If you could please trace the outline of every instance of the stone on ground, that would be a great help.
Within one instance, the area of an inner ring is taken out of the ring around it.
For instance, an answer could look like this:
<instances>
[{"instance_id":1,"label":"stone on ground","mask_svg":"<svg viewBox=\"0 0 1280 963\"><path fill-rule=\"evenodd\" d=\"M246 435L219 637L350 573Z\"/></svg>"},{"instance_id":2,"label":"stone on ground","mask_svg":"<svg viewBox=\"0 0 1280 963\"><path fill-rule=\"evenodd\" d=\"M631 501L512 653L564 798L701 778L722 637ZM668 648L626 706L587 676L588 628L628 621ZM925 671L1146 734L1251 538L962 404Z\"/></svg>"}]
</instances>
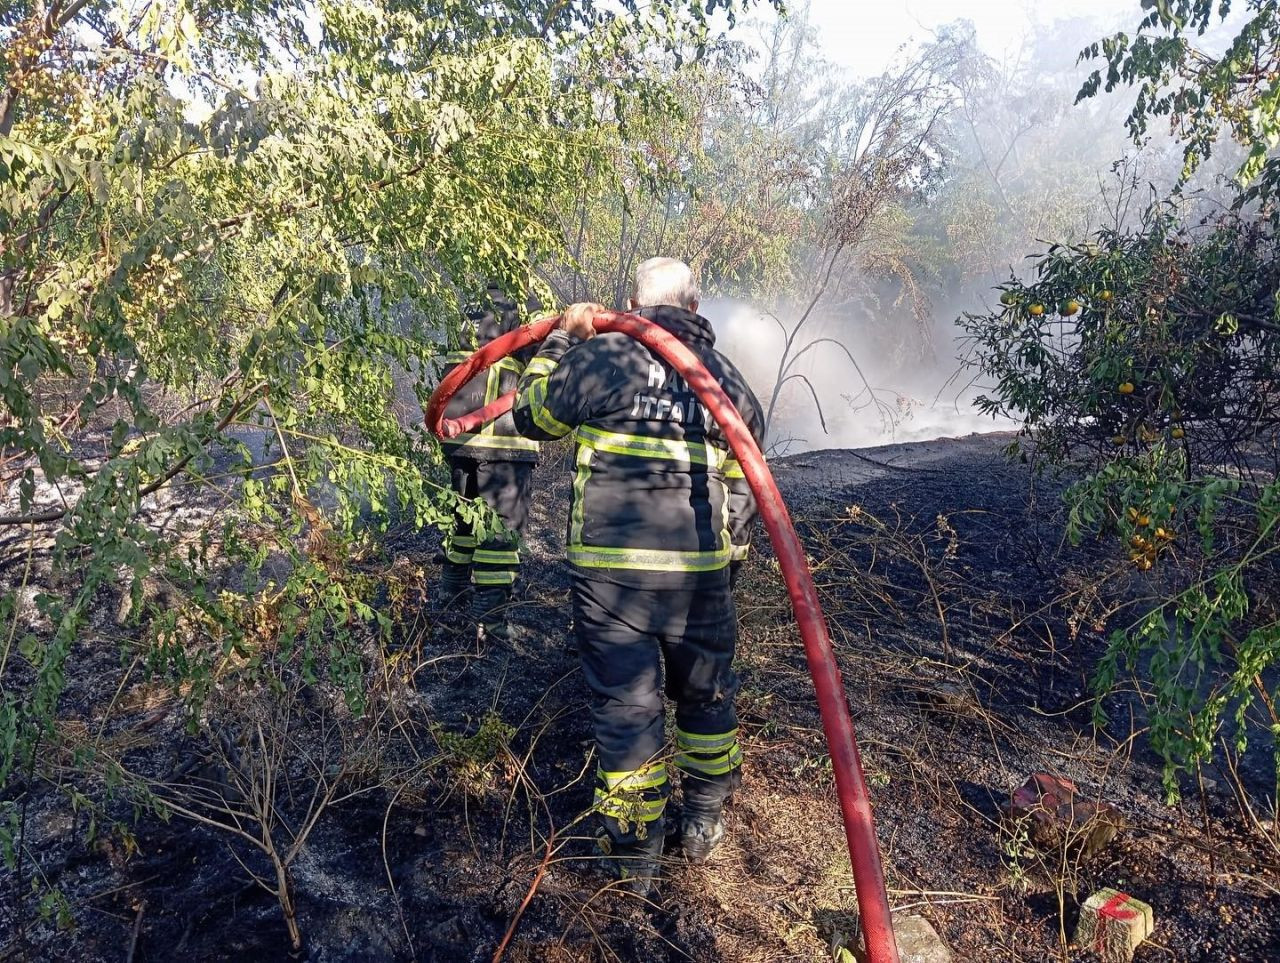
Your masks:
<instances>
[{"instance_id":1,"label":"stone on ground","mask_svg":"<svg viewBox=\"0 0 1280 963\"><path fill-rule=\"evenodd\" d=\"M929 921L919 916L893 918L894 932L900 955L900 963L953 963L953 955ZM834 963L867 963L867 953L860 937L855 949L850 949L844 934L838 931L831 936L831 947Z\"/></svg>"},{"instance_id":2,"label":"stone on ground","mask_svg":"<svg viewBox=\"0 0 1280 963\"><path fill-rule=\"evenodd\" d=\"M913 916L894 919L894 928L902 963L951 963L953 955L929 921L922 917Z\"/></svg>"},{"instance_id":3,"label":"stone on ground","mask_svg":"<svg viewBox=\"0 0 1280 963\"><path fill-rule=\"evenodd\" d=\"M1153 933L1154 925L1153 911L1149 905L1115 889L1106 888L1091 896L1082 908L1075 939L1077 945L1098 955L1103 963L1130 963L1138 946Z\"/></svg>"}]
</instances>

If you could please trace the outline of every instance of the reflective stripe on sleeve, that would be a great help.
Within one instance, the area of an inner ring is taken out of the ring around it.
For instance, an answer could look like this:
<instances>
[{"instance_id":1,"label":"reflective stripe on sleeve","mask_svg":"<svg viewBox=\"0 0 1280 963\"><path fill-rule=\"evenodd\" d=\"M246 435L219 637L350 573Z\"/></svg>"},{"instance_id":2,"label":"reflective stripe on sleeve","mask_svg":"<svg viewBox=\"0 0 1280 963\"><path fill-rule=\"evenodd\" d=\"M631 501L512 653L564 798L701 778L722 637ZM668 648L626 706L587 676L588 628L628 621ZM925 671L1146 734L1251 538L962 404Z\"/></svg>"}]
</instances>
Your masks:
<instances>
[{"instance_id":1,"label":"reflective stripe on sleeve","mask_svg":"<svg viewBox=\"0 0 1280 963\"><path fill-rule=\"evenodd\" d=\"M520 394L518 400L520 407L528 408L535 424L544 432L555 437L562 437L568 434L572 429L555 418L546 407L547 383L546 378L536 378Z\"/></svg>"},{"instance_id":2,"label":"reflective stripe on sleeve","mask_svg":"<svg viewBox=\"0 0 1280 963\"><path fill-rule=\"evenodd\" d=\"M525 376L542 377L548 376L554 371L559 363L547 357L535 356L524 369Z\"/></svg>"}]
</instances>

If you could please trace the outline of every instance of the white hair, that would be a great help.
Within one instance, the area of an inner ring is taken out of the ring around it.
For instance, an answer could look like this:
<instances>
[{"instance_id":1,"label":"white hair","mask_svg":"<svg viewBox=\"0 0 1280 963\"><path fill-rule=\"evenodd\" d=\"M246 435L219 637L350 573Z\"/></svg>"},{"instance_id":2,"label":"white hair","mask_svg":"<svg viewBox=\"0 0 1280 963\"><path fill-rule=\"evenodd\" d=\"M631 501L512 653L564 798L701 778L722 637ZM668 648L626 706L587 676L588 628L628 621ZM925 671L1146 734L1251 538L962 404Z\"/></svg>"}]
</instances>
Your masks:
<instances>
[{"instance_id":1,"label":"white hair","mask_svg":"<svg viewBox=\"0 0 1280 963\"><path fill-rule=\"evenodd\" d=\"M664 305L690 309L699 299L700 295L696 278L688 265L677 259L666 257L652 257L637 265L635 274L634 299L638 307L660 306Z\"/></svg>"}]
</instances>

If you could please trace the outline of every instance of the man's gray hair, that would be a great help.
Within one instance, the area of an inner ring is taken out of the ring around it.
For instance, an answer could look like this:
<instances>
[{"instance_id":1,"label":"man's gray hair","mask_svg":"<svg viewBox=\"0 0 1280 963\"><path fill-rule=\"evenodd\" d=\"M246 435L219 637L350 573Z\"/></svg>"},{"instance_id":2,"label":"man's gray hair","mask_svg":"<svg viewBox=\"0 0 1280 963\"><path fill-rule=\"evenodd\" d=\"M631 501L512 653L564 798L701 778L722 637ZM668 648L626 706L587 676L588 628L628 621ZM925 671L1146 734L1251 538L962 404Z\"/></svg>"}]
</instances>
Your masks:
<instances>
[{"instance_id":1,"label":"man's gray hair","mask_svg":"<svg viewBox=\"0 0 1280 963\"><path fill-rule=\"evenodd\" d=\"M638 307L660 306L665 305L689 309L700 297L697 281L691 268L680 260L667 257L654 257L644 261L637 266L635 276L634 299Z\"/></svg>"}]
</instances>

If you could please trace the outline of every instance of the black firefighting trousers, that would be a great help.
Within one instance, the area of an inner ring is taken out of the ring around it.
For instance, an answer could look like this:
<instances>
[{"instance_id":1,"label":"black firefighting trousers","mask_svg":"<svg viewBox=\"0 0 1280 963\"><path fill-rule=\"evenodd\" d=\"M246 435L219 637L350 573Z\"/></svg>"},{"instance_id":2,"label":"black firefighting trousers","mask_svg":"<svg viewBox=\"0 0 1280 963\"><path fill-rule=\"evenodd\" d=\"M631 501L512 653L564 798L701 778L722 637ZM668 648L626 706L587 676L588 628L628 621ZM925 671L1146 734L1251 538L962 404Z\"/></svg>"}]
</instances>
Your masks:
<instances>
[{"instance_id":1,"label":"black firefighting trousers","mask_svg":"<svg viewBox=\"0 0 1280 963\"><path fill-rule=\"evenodd\" d=\"M479 460L462 457L450 457L451 484L454 491L467 498L479 498L495 510L509 530L495 534L478 544L470 521L461 515L455 515L452 530L445 543L445 578L463 582L469 577L478 588L504 588L509 591L515 582L519 566L518 543L528 517L531 496L534 462L523 462Z\"/></svg>"},{"instance_id":2,"label":"black firefighting trousers","mask_svg":"<svg viewBox=\"0 0 1280 963\"><path fill-rule=\"evenodd\" d=\"M663 692L674 702L676 727L675 766L683 773L686 796L693 780L703 790L726 796L736 782L742 760L734 701L739 682L733 668L737 621L728 582L709 590L645 590L587 578L577 573L574 580L574 616L577 641L584 674L592 695L592 709L599 760L595 805L610 835L620 844L647 838L652 827L662 819L670 790L666 766L669 756L665 738Z\"/></svg>"}]
</instances>

